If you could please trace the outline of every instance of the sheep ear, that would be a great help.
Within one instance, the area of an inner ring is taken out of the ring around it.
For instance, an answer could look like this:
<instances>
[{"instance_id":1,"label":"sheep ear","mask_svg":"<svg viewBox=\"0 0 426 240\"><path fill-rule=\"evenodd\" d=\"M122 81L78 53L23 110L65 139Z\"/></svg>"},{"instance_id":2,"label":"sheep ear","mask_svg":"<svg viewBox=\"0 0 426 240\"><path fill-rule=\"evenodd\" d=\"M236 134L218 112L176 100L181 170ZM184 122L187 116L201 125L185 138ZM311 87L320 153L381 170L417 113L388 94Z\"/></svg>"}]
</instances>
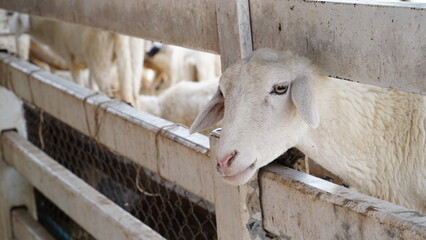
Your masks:
<instances>
[{"instance_id":1,"label":"sheep ear","mask_svg":"<svg viewBox=\"0 0 426 240\"><path fill-rule=\"evenodd\" d=\"M197 117L191 126L189 130L191 134L197 132L207 129L213 126L223 118L224 112L224 98L223 98L218 90L214 95L205 108Z\"/></svg>"},{"instance_id":2,"label":"sheep ear","mask_svg":"<svg viewBox=\"0 0 426 240\"><path fill-rule=\"evenodd\" d=\"M319 120L319 115L317 107L313 94L312 85L312 81L309 76L303 75L305 76L300 76L293 80L291 84L291 94L292 100L296 106L297 109L303 120L307 123L309 127L314 128L318 127L320 119Z\"/></svg>"}]
</instances>

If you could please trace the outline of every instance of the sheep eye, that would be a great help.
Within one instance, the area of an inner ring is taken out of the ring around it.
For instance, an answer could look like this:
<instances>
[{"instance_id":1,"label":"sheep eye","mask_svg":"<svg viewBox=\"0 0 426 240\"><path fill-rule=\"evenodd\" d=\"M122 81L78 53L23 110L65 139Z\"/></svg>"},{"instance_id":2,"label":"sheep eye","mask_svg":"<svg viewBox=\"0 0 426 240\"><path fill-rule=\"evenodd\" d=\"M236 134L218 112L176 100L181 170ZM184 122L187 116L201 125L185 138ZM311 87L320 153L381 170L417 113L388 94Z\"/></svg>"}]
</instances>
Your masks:
<instances>
[{"instance_id":1,"label":"sheep eye","mask_svg":"<svg viewBox=\"0 0 426 240\"><path fill-rule=\"evenodd\" d=\"M273 94L282 95L286 93L288 89L288 85L286 84L278 84L273 86L273 91L272 89L271 94Z\"/></svg>"}]
</instances>

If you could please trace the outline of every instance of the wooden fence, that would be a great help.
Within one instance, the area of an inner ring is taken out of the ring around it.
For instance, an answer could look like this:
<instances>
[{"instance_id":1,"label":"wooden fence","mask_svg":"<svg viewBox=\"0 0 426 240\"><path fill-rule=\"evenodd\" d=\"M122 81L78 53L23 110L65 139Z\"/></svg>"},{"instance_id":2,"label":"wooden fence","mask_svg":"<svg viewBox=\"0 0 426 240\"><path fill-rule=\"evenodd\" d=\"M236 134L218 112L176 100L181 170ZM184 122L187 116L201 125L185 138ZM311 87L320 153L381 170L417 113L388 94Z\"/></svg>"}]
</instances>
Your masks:
<instances>
[{"instance_id":1,"label":"wooden fence","mask_svg":"<svg viewBox=\"0 0 426 240\"><path fill-rule=\"evenodd\" d=\"M209 160L209 150L220 136L213 132L209 143L208 137L197 134L190 136L187 129L137 110L64 80L7 54L0 54L0 85L12 90L19 98L34 105L116 152L215 205L219 239L426 239L426 216L405 208L346 189L320 179L276 165L265 167L255 179L245 186L236 187L227 185L215 174L214 161ZM144 38L221 54L223 69L255 49L265 47L288 49L311 58L327 76L422 94L426 93L426 5L410 3L373 3L366 1L354 1L246 0L204 0L200 1L148 0L109 1L53 0L34 1L18 0L0 0L0 8L63 20ZM6 132L1 135L0 194L1 237L8 240L18 229L31 229L27 214L10 212L14 206L25 206L31 216L36 217L32 187L36 187L97 239L158 239L163 238L151 229L99 194L17 134ZM81 206L80 212L73 209L72 205ZM27 231L35 236L41 231Z\"/></svg>"}]
</instances>

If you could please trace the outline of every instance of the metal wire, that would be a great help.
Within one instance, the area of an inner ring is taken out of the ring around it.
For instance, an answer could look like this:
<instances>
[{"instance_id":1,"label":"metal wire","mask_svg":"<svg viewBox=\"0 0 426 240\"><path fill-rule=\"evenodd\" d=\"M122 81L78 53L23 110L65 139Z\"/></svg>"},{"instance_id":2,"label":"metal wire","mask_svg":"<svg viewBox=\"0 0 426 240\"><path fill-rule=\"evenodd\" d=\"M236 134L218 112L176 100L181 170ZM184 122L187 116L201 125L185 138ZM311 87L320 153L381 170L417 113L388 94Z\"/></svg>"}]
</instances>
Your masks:
<instances>
[{"instance_id":1,"label":"metal wire","mask_svg":"<svg viewBox=\"0 0 426 240\"><path fill-rule=\"evenodd\" d=\"M186 191L178 186L164 180L154 173L137 165L129 160L112 152L91 138L79 132L62 122L34 107L29 105L25 105L25 116L27 124L28 138L32 143L41 148L50 156L114 202L163 236L168 239L196 239L205 240L217 239L217 233L214 208L212 204ZM52 221L73 239L94 239L76 224L70 224L71 219L57 209L53 210L52 204L40 194L36 193L38 205L50 207L39 208L39 219L54 219ZM46 224L46 220L40 223Z\"/></svg>"},{"instance_id":2,"label":"metal wire","mask_svg":"<svg viewBox=\"0 0 426 240\"><path fill-rule=\"evenodd\" d=\"M95 240L95 238L85 231L75 222L70 218L40 192L35 189L35 194L36 204L37 210L38 220L41 224L55 239L62 240Z\"/></svg>"}]
</instances>

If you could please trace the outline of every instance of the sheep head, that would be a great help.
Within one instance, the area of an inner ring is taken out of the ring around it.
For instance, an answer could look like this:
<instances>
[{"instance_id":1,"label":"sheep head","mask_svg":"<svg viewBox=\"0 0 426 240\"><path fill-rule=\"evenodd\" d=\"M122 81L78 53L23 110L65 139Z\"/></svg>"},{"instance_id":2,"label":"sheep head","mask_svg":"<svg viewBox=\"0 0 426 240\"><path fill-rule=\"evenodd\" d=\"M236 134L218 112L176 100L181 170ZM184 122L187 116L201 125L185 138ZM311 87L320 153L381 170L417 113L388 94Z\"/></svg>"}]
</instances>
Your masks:
<instances>
[{"instance_id":1,"label":"sheep head","mask_svg":"<svg viewBox=\"0 0 426 240\"><path fill-rule=\"evenodd\" d=\"M309 128L316 128L319 123L319 116L312 89L312 68L308 60L288 52L282 52L269 49L260 49L228 68L220 78L219 89L204 109L198 116L190 128L190 132L196 132L210 127L223 118L221 136L215 148L213 154L217 161L217 170L226 182L236 185L245 184L255 173L261 167L272 161L288 149L296 145Z\"/></svg>"}]
</instances>

